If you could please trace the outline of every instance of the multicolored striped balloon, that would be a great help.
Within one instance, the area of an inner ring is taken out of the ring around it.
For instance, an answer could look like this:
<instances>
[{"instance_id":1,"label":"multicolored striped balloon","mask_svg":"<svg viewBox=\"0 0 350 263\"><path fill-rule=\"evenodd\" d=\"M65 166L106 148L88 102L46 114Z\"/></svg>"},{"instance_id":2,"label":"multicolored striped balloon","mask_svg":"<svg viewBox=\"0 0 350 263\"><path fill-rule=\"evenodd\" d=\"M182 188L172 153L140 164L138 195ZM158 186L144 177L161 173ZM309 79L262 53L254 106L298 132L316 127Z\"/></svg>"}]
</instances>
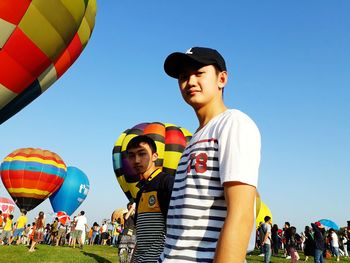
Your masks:
<instances>
[{"instance_id":1,"label":"multicolored striped balloon","mask_svg":"<svg viewBox=\"0 0 350 263\"><path fill-rule=\"evenodd\" d=\"M139 178L132 173L132 169L128 164L126 157L126 148L130 140L137 135L147 135L155 141L157 147L158 159L156 162L156 167L161 167L163 171L175 176L176 170L183 151L193 135L186 129L167 123L154 122L152 123L142 123L137 125L130 129L128 129L121 134L115 143L113 150L113 165L115 174L119 184L129 200L136 197L139 188L138 186Z\"/></svg>"},{"instance_id":2,"label":"multicolored striped balloon","mask_svg":"<svg viewBox=\"0 0 350 263\"><path fill-rule=\"evenodd\" d=\"M72 1L50 0L1 0L0 7L0 124L7 120L43 93L50 86L72 65L82 52L90 38L95 23L96 7L96 0L76 0Z\"/></svg>"},{"instance_id":3,"label":"multicolored striped balloon","mask_svg":"<svg viewBox=\"0 0 350 263\"><path fill-rule=\"evenodd\" d=\"M67 213L63 211L59 211L58 213L57 211L57 217L59 221L62 225L66 225L69 221L70 223L70 218L68 214L65 214Z\"/></svg>"},{"instance_id":4,"label":"multicolored striped balloon","mask_svg":"<svg viewBox=\"0 0 350 263\"><path fill-rule=\"evenodd\" d=\"M2 212L2 214L3 218L7 218L8 215L13 214L15 206L15 203L11 200L7 198L3 197L0 197L0 209Z\"/></svg>"},{"instance_id":5,"label":"multicolored striped balloon","mask_svg":"<svg viewBox=\"0 0 350 263\"><path fill-rule=\"evenodd\" d=\"M60 187L64 181L67 169L63 160L57 154L47 150L28 148L22 148L13 152L6 157L2 163L0 169L1 177L3 184L18 207L30 211L42 202Z\"/></svg>"}]
</instances>

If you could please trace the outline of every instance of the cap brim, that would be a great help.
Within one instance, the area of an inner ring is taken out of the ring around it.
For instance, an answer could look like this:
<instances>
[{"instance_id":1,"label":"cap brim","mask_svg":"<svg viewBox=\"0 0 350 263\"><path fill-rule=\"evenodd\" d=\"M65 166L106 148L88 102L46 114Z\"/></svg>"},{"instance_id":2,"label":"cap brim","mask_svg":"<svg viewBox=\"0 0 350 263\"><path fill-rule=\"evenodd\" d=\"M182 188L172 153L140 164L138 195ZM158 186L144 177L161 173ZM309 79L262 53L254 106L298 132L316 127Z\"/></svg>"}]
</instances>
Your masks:
<instances>
[{"instance_id":1,"label":"cap brim","mask_svg":"<svg viewBox=\"0 0 350 263\"><path fill-rule=\"evenodd\" d=\"M187 66L193 65L194 66L199 66L204 65L206 64L193 58L183 53L177 52L170 54L166 59L164 63L164 69L167 74L171 77L178 79L179 75L183 69Z\"/></svg>"}]
</instances>

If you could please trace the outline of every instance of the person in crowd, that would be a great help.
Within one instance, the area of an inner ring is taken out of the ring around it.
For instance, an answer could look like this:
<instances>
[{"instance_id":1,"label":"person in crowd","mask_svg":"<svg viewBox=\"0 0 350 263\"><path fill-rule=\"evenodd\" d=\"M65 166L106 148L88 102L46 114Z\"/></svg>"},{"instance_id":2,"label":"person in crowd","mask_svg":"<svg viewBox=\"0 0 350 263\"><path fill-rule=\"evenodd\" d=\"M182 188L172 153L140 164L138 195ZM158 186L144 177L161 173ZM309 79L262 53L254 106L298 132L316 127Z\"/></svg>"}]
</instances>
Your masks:
<instances>
[{"instance_id":1,"label":"person in crowd","mask_svg":"<svg viewBox=\"0 0 350 263\"><path fill-rule=\"evenodd\" d=\"M51 231L51 224L47 223L44 230L44 241L42 241L46 244L49 244L50 243Z\"/></svg>"},{"instance_id":2,"label":"person in crowd","mask_svg":"<svg viewBox=\"0 0 350 263\"><path fill-rule=\"evenodd\" d=\"M121 234L121 236L119 244L119 257L120 263L127 263L131 262L131 260L136 243L135 226L135 208L136 204L132 201L130 201L127 205L128 212L123 215L124 222L124 226L123 231Z\"/></svg>"},{"instance_id":3,"label":"person in crowd","mask_svg":"<svg viewBox=\"0 0 350 263\"><path fill-rule=\"evenodd\" d=\"M29 235L29 239L27 245L30 246L31 246L32 243L34 239L35 226L35 222L32 222L32 224L28 233Z\"/></svg>"},{"instance_id":4,"label":"person in crowd","mask_svg":"<svg viewBox=\"0 0 350 263\"><path fill-rule=\"evenodd\" d=\"M94 245L96 240L96 238L98 234L99 228L99 226L97 222L94 222L92 228L93 231L92 234L89 244L92 245Z\"/></svg>"},{"instance_id":5,"label":"person in crowd","mask_svg":"<svg viewBox=\"0 0 350 263\"><path fill-rule=\"evenodd\" d=\"M278 255L279 245L278 226L279 225L275 224L272 226L271 233L272 249L272 255L277 257Z\"/></svg>"},{"instance_id":6,"label":"person in crowd","mask_svg":"<svg viewBox=\"0 0 350 263\"><path fill-rule=\"evenodd\" d=\"M264 256L264 252L263 247L261 244L263 234L261 226L262 226L263 222L259 222L258 226L256 230L256 248L259 249L260 253L259 256Z\"/></svg>"},{"instance_id":7,"label":"person in crowd","mask_svg":"<svg viewBox=\"0 0 350 263\"><path fill-rule=\"evenodd\" d=\"M348 249L348 239L349 241L347 234L346 229L341 235L341 239L343 246L344 252L344 256L347 257L349 256Z\"/></svg>"},{"instance_id":8,"label":"person in crowd","mask_svg":"<svg viewBox=\"0 0 350 263\"><path fill-rule=\"evenodd\" d=\"M58 227L59 221L58 223L58 218L56 217L50 227L50 244L54 246L56 243L56 239L58 232Z\"/></svg>"},{"instance_id":9,"label":"person in crowd","mask_svg":"<svg viewBox=\"0 0 350 263\"><path fill-rule=\"evenodd\" d=\"M136 245L133 257L133 262L137 263L146 262L157 262L160 255L163 250L164 246L166 227L166 219L172 190L174 181L174 177L162 171L157 167L155 163L158 159L157 148L153 139L146 135L140 135L131 139L127 146L126 150L128 163L140 180L140 189L137 194L136 201Z\"/></svg>"},{"instance_id":10,"label":"person in crowd","mask_svg":"<svg viewBox=\"0 0 350 263\"><path fill-rule=\"evenodd\" d=\"M68 241L69 245L69 246L73 246L73 243L75 246L76 242L76 234L77 234L75 229L76 225L76 220L75 222L76 217L75 215L73 219L70 223L70 230L69 243Z\"/></svg>"},{"instance_id":11,"label":"person in crowd","mask_svg":"<svg viewBox=\"0 0 350 263\"><path fill-rule=\"evenodd\" d=\"M305 226L304 236L305 234L304 249L305 261L309 261L308 260L311 255L313 257L315 253L315 244L314 239L310 226Z\"/></svg>"},{"instance_id":12,"label":"person in crowd","mask_svg":"<svg viewBox=\"0 0 350 263\"><path fill-rule=\"evenodd\" d=\"M193 261L238 262L243 262L248 250L253 250L255 238L253 234L255 222L254 207L260 160L260 154L261 140L259 131L252 119L239 110L226 108L223 98L223 92L228 80L228 74L224 58L217 50L203 47L193 47L184 53L174 52L167 57L164 63L164 70L171 77L176 78L182 96L185 102L191 106L196 114L199 125L191 140L184 150L178 166L167 217L167 230L164 250L160 257L160 262L177 262L177 258L186 258Z\"/></svg>"},{"instance_id":13,"label":"person in crowd","mask_svg":"<svg viewBox=\"0 0 350 263\"><path fill-rule=\"evenodd\" d=\"M0 237L3 230L4 222L3 213L1 209L0 212Z\"/></svg>"},{"instance_id":14,"label":"person in crowd","mask_svg":"<svg viewBox=\"0 0 350 263\"><path fill-rule=\"evenodd\" d=\"M264 261L265 263L269 263L270 262L271 254L271 217L269 216L265 216L264 221L264 222L261 227L262 238L261 245L263 247L264 257Z\"/></svg>"},{"instance_id":15,"label":"person in crowd","mask_svg":"<svg viewBox=\"0 0 350 263\"><path fill-rule=\"evenodd\" d=\"M101 227L101 240L100 244L102 245L106 245L107 241L109 236L108 229L107 221L105 220L103 220Z\"/></svg>"},{"instance_id":16,"label":"person in crowd","mask_svg":"<svg viewBox=\"0 0 350 263\"><path fill-rule=\"evenodd\" d=\"M11 213L7 218L2 232L0 238L0 245L3 242L8 245L11 245L11 240L13 228L13 219L14 217Z\"/></svg>"},{"instance_id":17,"label":"person in crowd","mask_svg":"<svg viewBox=\"0 0 350 263\"><path fill-rule=\"evenodd\" d=\"M325 235L324 226L318 221L314 223L311 223L312 228L314 232L315 249L314 260L315 263L325 263L323 255L325 248L325 238L324 233Z\"/></svg>"},{"instance_id":18,"label":"person in crowd","mask_svg":"<svg viewBox=\"0 0 350 263\"><path fill-rule=\"evenodd\" d=\"M118 247L119 241L118 243L119 236L122 231L122 227L120 222L120 218L118 218L113 224L112 239L111 246L115 246Z\"/></svg>"},{"instance_id":19,"label":"person in crowd","mask_svg":"<svg viewBox=\"0 0 350 263\"><path fill-rule=\"evenodd\" d=\"M35 252L35 248L36 244L42 241L43 241L43 237L45 224L44 212L42 211L40 211L35 221L34 232L33 240L31 246L29 250L29 252Z\"/></svg>"},{"instance_id":20,"label":"person in crowd","mask_svg":"<svg viewBox=\"0 0 350 263\"><path fill-rule=\"evenodd\" d=\"M287 220L287 222L285 222L283 232L284 248L284 257L287 259L291 259L291 257L289 251L288 245L287 245L289 241L290 233L290 224Z\"/></svg>"},{"instance_id":21,"label":"person in crowd","mask_svg":"<svg viewBox=\"0 0 350 263\"><path fill-rule=\"evenodd\" d=\"M16 222L16 227L13 233L13 236L10 241L11 244L13 240L17 239L16 242L17 245L21 244L21 238L25 227L27 223L27 218L26 216L27 212L25 209L21 209L21 214L18 218Z\"/></svg>"},{"instance_id":22,"label":"person in crowd","mask_svg":"<svg viewBox=\"0 0 350 263\"><path fill-rule=\"evenodd\" d=\"M81 211L78 215L74 220L76 224L75 228L76 234L76 240L77 240L79 244L81 249L83 249L83 244L84 246L86 228L88 227L87 224L87 219L85 215L85 211ZM76 243L74 238L73 243L73 248L75 248L75 245Z\"/></svg>"},{"instance_id":23,"label":"person in crowd","mask_svg":"<svg viewBox=\"0 0 350 263\"><path fill-rule=\"evenodd\" d=\"M28 224L25 227L24 232L23 230L23 235L21 243L25 245L29 244L28 243L29 237L29 233L31 226L32 225Z\"/></svg>"},{"instance_id":24,"label":"person in crowd","mask_svg":"<svg viewBox=\"0 0 350 263\"><path fill-rule=\"evenodd\" d=\"M65 240L67 227L65 224L59 223L57 236L56 238L56 242L55 246L59 246L60 244L64 245L65 244Z\"/></svg>"},{"instance_id":25,"label":"person in crowd","mask_svg":"<svg viewBox=\"0 0 350 263\"><path fill-rule=\"evenodd\" d=\"M289 236L288 240L287 245L291 259L291 263L296 263L300 258L300 257L297 251L298 244L297 233L296 228L293 226L289 228Z\"/></svg>"},{"instance_id":26,"label":"person in crowd","mask_svg":"<svg viewBox=\"0 0 350 263\"><path fill-rule=\"evenodd\" d=\"M340 260L339 245L339 241L338 236L333 228L331 228L329 229L330 235L331 250L333 254L334 255L336 256L336 261L338 261Z\"/></svg>"}]
</instances>

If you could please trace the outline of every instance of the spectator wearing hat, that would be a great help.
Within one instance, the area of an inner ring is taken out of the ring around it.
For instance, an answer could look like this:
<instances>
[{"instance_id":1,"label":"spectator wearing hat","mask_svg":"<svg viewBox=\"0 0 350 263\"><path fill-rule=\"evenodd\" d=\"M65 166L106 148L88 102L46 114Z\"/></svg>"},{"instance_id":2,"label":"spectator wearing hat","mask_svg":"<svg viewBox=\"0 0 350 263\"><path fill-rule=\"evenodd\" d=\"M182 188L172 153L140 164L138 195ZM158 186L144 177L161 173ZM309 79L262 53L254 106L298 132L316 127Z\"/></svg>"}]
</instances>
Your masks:
<instances>
[{"instance_id":1,"label":"spectator wearing hat","mask_svg":"<svg viewBox=\"0 0 350 263\"><path fill-rule=\"evenodd\" d=\"M315 249L314 262L317 263L324 263L323 253L325 249L324 230L324 226L318 221L314 223L311 223L314 233Z\"/></svg>"}]
</instances>

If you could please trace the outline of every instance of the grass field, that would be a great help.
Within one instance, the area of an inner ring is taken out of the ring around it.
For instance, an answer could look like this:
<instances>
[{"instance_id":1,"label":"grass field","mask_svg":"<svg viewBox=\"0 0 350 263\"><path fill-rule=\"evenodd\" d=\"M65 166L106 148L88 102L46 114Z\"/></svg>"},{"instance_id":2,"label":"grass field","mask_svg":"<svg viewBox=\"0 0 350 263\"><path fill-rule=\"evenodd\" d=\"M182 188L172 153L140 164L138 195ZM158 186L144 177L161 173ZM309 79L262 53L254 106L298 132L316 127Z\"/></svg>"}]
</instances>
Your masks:
<instances>
[{"instance_id":1,"label":"grass field","mask_svg":"<svg viewBox=\"0 0 350 263\"><path fill-rule=\"evenodd\" d=\"M85 246L82 250L78 248L62 247L56 247L45 245L39 245L34 253L28 253L28 248L24 246L0 246L0 262L13 263L22 262L29 263L44 262L49 263L53 262L57 263L66 262L99 262L110 263L108 262L118 263L117 249L115 247L103 246ZM257 256L258 252L256 252L247 256L247 262L252 263L263 262L265 258ZM286 263L291 261L284 258L278 257L272 257L270 262L275 263L283 262ZM341 258L340 262L350 262L350 258ZM300 253L301 259L299 262L304 261L304 257L302 253ZM325 262L337 262L333 257L332 260L328 260ZM313 262L313 258L310 258L308 262Z\"/></svg>"}]
</instances>

